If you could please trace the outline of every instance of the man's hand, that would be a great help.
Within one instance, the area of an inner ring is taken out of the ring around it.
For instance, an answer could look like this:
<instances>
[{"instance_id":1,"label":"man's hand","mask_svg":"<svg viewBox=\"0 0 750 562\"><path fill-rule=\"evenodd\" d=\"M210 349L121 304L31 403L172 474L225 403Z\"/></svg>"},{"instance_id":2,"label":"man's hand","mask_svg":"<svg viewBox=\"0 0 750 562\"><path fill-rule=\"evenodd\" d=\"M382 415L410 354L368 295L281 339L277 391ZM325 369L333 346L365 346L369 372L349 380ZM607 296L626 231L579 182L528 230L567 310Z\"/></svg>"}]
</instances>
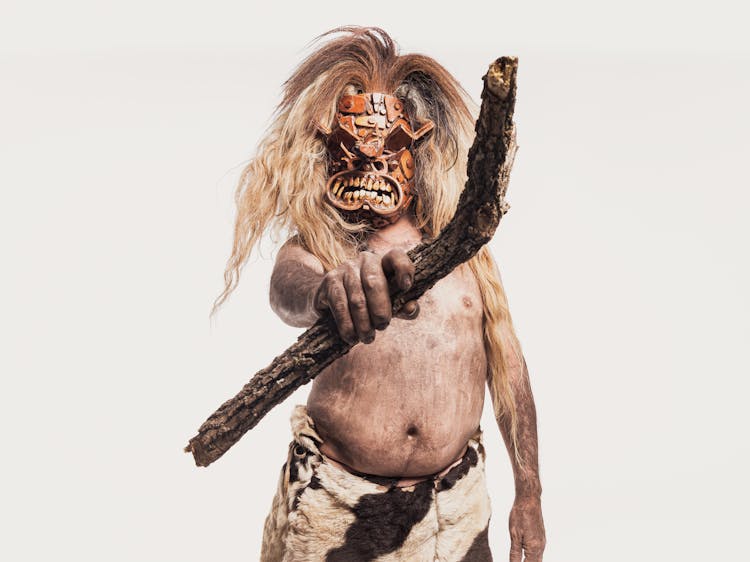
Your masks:
<instances>
[{"instance_id":1,"label":"man's hand","mask_svg":"<svg viewBox=\"0 0 750 562\"><path fill-rule=\"evenodd\" d=\"M314 305L317 310L331 310L342 339L352 344L358 342L371 343L375 337L375 330L385 329L391 321L392 309L388 281L389 277L401 290L406 290L412 286L414 275L414 265L403 250L392 249L382 257L372 252L361 252L356 259L349 261L326 273L315 294ZM418 313L418 306L415 300L404 304L399 316L407 319L416 317Z\"/></svg>"},{"instance_id":2,"label":"man's hand","mask_svg":"<svg viewBox=\"0 0 750 562\"><path fill-rule=\"evenodd\" d=\"M509 527L511 539L510 562L542 562L542 557L546 542L540 499L536 497L517 497L512 508L509 519Z\"/></svg>"}]
</instances>

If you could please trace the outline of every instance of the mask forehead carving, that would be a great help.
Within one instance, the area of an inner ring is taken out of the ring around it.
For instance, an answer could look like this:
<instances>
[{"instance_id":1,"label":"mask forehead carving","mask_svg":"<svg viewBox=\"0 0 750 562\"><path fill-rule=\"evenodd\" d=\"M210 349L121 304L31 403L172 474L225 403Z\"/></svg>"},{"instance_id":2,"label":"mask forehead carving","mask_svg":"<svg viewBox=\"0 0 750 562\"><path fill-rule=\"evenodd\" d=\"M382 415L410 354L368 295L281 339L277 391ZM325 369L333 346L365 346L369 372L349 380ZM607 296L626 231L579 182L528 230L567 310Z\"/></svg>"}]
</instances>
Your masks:
<instances>
[{"instance_id":1,"label":"mask forehead carving","mask_svg":"<svg viewBox=\"0 0 750 562\"><path fill-rule=\"evenodd\" d=\"M413 155L410 150L414 142L434 128L432 122L427 122L416 132L412 130L403 102L394 96L380 93L342 95L338 103L335 124L327 139L327 146L329 153L329 178L326 188L326 195L329 203L357 219L366 217L376 228L394 222L407 210L413 197L412 189L415 172Z\"/></svg>"}]
</instances>

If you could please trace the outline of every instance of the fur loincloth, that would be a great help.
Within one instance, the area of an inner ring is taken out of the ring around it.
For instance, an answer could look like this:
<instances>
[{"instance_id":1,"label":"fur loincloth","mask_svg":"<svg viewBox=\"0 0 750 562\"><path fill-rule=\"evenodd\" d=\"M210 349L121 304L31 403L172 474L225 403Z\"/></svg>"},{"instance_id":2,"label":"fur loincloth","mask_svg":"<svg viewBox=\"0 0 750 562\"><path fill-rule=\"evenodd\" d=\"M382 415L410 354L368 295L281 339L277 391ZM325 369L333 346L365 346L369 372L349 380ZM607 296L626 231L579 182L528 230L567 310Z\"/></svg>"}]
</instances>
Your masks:
<instances>
[{"instance_id":1,"label":"fur loincloth","mask_svg":"<svg viewBox=\"0 0 750 562\"><path fill-rule=\"evenodd\" d=\"M443 475L429 478L410 486L398 487L399 478L354 475L332 464L319 450L320 439L304 406L296 406L291 419L293 437L269 515L266 519L261 556L261 562L319 562L399 561L422 562L448 561L483 562L492 560L488 539L490 504L485 482L484 453L480 431L471 439L461 460Z\"/></svg>"}]
</instances>

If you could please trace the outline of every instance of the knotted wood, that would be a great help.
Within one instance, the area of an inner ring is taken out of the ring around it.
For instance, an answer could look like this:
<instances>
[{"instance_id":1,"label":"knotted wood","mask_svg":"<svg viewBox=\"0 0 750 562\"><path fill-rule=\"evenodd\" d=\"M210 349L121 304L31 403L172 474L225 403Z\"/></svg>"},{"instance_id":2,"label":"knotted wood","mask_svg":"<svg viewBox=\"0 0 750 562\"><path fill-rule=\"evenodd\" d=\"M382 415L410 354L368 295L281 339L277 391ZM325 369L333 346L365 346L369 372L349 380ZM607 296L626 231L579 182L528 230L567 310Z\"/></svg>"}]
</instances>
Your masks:
<instances>
[{"instance_id":1,"label":"knotted wood","mask_svg":"<svg viewBox=\"0 0 750 562\"><path fill-rule=\"evenodd\" d=\"M516 57L502 57L491 64L484 80L480 113L475 127L476 137L468 155L467 182L460 198L455 215L435 240L418 246L407 253L416 266L412 287L406 291L395 291L391 293L394 314L408 301L417 299L460 264L474 256L481 247L492 238L501 218L508 208L504 200L516 147L513 117L516 89L517 61ZM269 366L255 374L236 396L227 401L203 423L184 450L193 454L196 465L207 466L219 458L275 406L282 402L299 387L307 383L333 362L348 352L352 346L341 339L331 316L318 321L298 338L297 342L273 360Z\"/></svg>"}]
</instances>

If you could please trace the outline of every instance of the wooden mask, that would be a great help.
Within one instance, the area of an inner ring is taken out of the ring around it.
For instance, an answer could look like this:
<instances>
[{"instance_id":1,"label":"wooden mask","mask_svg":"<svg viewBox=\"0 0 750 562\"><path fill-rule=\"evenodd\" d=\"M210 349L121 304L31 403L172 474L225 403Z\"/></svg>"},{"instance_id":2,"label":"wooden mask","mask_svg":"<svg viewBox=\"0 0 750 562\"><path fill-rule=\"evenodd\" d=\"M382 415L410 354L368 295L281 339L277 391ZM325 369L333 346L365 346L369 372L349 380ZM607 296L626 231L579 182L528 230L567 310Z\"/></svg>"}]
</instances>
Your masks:
<instances>
[{"instance_id":1,"label":"wooden mask","mask_svg":"<svg viewBox=\"0 0 750 562\"><path fill-rule=\"evenodd\" d=\"M329 154L329 178L326 188L327 201L356 220L367 219L377 228L394 222L406 212L413 198L413 186L415 171L414 159L411 150L415 141L431 131L434 125L430 120L414 133L402 102L394 96L380 93L365 93L343 96L339 100L334 128L326 135Z\"/></svg>"}]
</instances>

